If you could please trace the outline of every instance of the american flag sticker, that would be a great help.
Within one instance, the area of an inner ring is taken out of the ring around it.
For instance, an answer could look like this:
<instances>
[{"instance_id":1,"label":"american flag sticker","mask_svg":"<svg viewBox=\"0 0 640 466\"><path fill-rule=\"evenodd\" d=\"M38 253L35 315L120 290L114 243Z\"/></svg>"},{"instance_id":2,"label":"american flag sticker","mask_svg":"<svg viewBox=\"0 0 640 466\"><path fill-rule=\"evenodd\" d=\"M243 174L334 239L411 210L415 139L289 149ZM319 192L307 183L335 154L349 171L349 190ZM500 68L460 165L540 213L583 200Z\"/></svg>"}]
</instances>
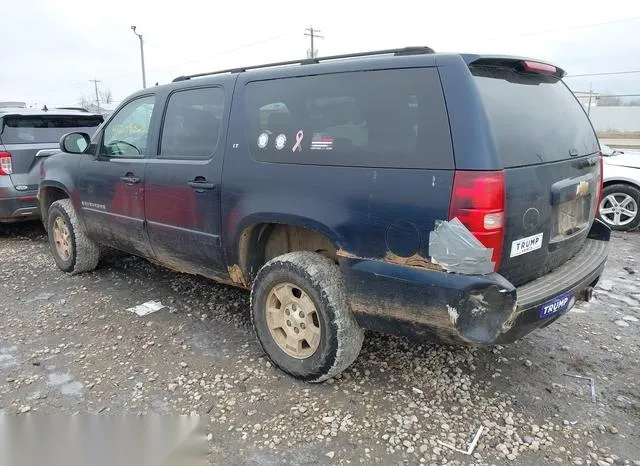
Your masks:
<instances>
[{"instance_id":1,"label":"american flag sticker","mask_svg":"<svg viewBox=\"0 0 640 466\"><path fill-rule=\"evenodd\" d=\"M310 150L333 150L334 137L328 136L321 134L317 133L313 135Z\"/></svg>"}]
</instances>

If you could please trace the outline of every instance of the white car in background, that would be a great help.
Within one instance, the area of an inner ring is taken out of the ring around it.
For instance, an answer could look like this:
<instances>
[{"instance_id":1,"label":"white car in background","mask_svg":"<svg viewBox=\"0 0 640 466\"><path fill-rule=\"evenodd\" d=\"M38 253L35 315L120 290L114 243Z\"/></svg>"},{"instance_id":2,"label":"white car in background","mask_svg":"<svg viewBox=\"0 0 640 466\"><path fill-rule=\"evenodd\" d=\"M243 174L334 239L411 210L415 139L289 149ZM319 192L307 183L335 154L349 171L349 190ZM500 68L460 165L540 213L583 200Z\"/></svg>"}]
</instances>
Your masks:
<instances>
[{"instance_id":1,"label":"white car in background","mask_svg":"<svg viewBox=\"0 0 640 466\"><path fill-rule=\"evenodd\" d=\"M603 170L604 194L599 207L599 217L614 230L627 231L637 228L640 224L640 215L639 211L640 201L640 150L622 152L601 143L601 148L603 155Z\"/></svg>"}]
</instances>

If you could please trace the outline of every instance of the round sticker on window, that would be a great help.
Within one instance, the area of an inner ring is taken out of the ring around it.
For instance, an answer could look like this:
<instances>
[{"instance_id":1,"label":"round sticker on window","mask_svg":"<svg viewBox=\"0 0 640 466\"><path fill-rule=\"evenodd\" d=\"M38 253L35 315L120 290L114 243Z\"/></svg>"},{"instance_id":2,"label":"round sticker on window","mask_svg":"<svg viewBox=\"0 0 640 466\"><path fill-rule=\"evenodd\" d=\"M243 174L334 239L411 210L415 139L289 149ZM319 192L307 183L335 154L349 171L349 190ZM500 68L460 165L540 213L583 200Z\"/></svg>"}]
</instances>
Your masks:
<instances>
[{"instance_id":1,"label":"round sticker on window","mask_svg":"<svg viewBox=\"0 0 640 466\"><path fill-rule=\"evenodd\" d=\"M284 134L280 134L276 137L275 142L275 147L277 150L281 150L285 147L287 140L286 136Z\"/></svg>"},{"instance_id":2,"label":"round sticker on window","mask_svg":"<svg viewBox=\"0 0 640 466\"><path fill-rule=\"evenodd\" d=\"M257 143L258 148L263 149L267 147L269 140L269 136L265 131L258 136Z\"/></svg>"}]
</instances>

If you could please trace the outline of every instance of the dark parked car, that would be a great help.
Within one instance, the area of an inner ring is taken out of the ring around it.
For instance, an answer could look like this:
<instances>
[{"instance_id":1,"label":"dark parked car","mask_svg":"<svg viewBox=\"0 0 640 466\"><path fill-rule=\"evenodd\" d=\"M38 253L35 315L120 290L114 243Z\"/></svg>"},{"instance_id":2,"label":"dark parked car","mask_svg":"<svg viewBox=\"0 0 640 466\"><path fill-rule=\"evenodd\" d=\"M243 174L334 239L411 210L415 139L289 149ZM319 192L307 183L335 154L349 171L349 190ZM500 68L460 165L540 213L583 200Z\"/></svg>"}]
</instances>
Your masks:
<instances>
[{"instance_id":1,"label":"dark parked car","mask_svg":"<svg viewBox=\"0 0 640 466\"><path fill-rule=\"evenodd\" d=\"M0 223L39 218L39 206L37 200L40 164L43 159L58 151L61 136L71 131L93 132L103 121L102 116L75 111L59 110L46 111L4 107L0 109Z\"/></svg>"},{"instance_id":2,"label":"dark parked car","mask_svg":"<svg viewBox=\"0 0 640 466\"><path fill-rule=\"evenodd\" d=\"M460 54L436 54L427 48L412 48L251 67L177 78L173 83L140 91L126 99L93 138L75 132L62 140L63 152L45 161L38 197L47 223L52 254L60 269L74 274L96 268L101 244L142 256L176 270L251 289L251 315L259 341L271 360L287 373L307 381L321 381L346 369L358 355L363 339L363 328L449 342L483 345L510 342L559 318L579 300L587 298L605 266L610 229L595 218L601 191L601 157L596 136L582 108L562 80L562 69L528 59Z\"/></svg>"}]
</instances>

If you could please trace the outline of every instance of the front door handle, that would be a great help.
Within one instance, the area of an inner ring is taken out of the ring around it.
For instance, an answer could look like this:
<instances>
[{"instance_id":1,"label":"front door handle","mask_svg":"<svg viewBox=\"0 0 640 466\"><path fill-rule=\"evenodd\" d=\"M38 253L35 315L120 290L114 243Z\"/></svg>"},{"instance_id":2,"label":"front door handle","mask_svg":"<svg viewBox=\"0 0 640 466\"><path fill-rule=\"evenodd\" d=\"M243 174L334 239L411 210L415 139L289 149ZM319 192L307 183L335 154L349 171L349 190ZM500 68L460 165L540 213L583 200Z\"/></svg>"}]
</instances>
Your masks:
<instances>
[{"instance_id":1,"label":"front door handle","mask_svg":"<svg viewBox=\"0 0 640 466\"><path fill-rule=\"evenodd\" d=\"M197 181L193 180L195 181L189 181L187 184L193 188L197 191L206 190L211 190L215 188L215 184L204 181Z\"/></svg>"},{"instance_id":2,"label":"front door handle","mask_svg":"<svg viewBox=\"0 0 640 466\"><path fill-rule=\"evenodd\" d=\"M130 173L127 174L127 175L120 177L120 180L127 184L131 185L135 184L140 183L141 180L142 179Z\"/></svg>"}]
</instances>

